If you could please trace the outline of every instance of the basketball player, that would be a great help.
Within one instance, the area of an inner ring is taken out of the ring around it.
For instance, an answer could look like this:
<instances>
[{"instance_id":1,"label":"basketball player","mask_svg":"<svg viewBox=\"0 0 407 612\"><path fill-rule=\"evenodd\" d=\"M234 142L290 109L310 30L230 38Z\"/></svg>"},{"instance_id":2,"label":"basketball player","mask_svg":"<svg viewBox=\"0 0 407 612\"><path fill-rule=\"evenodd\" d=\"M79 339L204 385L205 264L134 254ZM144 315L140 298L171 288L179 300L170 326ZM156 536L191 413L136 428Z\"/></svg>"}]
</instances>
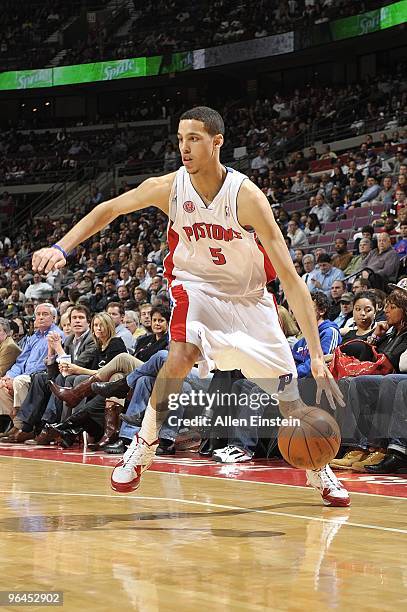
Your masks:
<instances>
[{"instance_id":1,"label":"basketball player","mask_svg":"<svg viewBox=\"0 0 407 612\"><path fill-rule=\"evenodd\" d=\"M297 275L282 235L265 196L246 176L220 164L220 153L224 132L223 120L217 112L207 107L195 107L180 117L178 137L183 166L176 172L148 179L135 189L98 205L55 245L40 250L33 255L33 270L49 272L65 266L68 252L119 217L149 206L156 206L169 216L168 235L169 253L165 261L165 271L174 305L170 325L171 340L168 359L159 374L139 432L112 473L112 489L121 492L131 492L139 487L142 472L151 465L158 443L158 432L168 413L168 394L180 392L182 381L197 361L203 371L216 367L221 370L240 369L246 378L254 380L268 393L280 392L280 410L285 416L304 406L298 394L295 366L289 346L279 324L274 300L265 290L266 283L276 272L309 347L312 373L318 384L318 402L323 390L333 406L335 400L343 405L340 393L324 362L311 299L306 285ZM350 503L348 495L328 466L319 470L307 470L308 483L319 491L325 505L346 506Z\"/></svg>"}]
</instances>

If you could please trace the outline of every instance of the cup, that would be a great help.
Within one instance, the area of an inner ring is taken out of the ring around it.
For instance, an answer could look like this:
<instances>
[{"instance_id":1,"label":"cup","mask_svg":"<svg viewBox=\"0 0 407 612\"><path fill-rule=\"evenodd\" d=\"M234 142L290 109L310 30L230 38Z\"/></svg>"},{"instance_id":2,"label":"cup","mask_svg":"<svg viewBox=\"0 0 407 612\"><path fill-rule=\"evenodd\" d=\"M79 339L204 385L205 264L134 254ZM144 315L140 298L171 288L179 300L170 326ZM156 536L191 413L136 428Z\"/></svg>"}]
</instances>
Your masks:
<instances>
[{"instance_id":1,"label":"cup","mask_svg":"<svg viewBox=\"0 0 407 612\"><path fill-rule=\"evenodd\" d=\"M67 365L71 364L72 360L71 355L64 354L64 355L59 356L57 360L58 362L61 366L62 371L64 370Z\"/></svg>"}]
</instances>

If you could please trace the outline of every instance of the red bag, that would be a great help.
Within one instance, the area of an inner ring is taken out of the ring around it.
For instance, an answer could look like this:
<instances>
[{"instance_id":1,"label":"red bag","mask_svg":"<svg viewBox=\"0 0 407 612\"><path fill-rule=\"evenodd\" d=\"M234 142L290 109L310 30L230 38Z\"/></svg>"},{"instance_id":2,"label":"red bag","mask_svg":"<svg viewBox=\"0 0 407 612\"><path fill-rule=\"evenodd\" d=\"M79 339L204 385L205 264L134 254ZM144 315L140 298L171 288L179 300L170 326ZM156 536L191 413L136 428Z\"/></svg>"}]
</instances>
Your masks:
<instances>
[{"instance_id":1,"label":"red bag","mask_svg":"<svg viewBox=\"0 0 407 612\"><path fill-rule=\"evenodd\" d=\"M336 381L344 377L353 377L361 375L386 375L394 372L394 368L390 361L385 354L377 352L375 346L369 345L372 350L374 357L374 361L361 361L355 357L346 354L340 349L350 343L354 343L356 340L351 340L338 347L334 350L332 362L329 365L329 369ZM361 340L360 342L365 342Z\"/></svg>"}]
</instances>

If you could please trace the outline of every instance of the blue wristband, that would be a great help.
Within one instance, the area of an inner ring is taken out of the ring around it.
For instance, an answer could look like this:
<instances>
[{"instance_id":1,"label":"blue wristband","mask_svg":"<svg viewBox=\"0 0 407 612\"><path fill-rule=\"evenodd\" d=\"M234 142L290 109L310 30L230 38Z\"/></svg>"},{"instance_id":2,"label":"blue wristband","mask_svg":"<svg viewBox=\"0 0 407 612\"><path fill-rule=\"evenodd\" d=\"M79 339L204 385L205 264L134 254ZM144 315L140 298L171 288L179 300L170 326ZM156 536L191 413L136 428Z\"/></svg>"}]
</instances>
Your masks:
<instances>
[{"instance_id":1,"label":"blue wristband","mask_svg":"<svg viewBox=\"0 0 407 612\"><path fill-rule=\"evenodd\" d=\"M65 258L66 259L68 259L68 255L64 249L60 246L57 244L53 244L51 248L55 248L61 252Z\"/></svg>"}]
</instances>

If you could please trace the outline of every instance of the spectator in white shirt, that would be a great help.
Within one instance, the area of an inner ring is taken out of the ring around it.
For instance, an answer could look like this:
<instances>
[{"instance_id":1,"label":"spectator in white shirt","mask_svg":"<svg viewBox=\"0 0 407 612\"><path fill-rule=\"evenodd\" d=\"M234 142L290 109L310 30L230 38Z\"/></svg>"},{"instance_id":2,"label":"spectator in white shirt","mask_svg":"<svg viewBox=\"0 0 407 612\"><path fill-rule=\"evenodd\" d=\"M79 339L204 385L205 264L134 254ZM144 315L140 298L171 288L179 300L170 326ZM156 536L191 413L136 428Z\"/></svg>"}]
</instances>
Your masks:
<instances>
[{"instance_id":1,"label":"spectator in white shirt","mask_svg":"<svg viewBox=\"0 0 407 612\"><path fill-rule=\"evenodd\" d=\"M49 284L45 282L42 282L42 278L40 274L35 273L33 277L33 283L29 286L25 292L25 298L28 300L36 300L40 299L49 298L53 291L53 287Z\"/></svg>"},{"instance_id":2,"label":"spectator in white shirt","mask_svg":"<svg viewBox=\"0 0 407 612\"><path fill-rule=\"evenodd\" d=\"M304 231L300 229L298 223L293 218L288 222L287 231L287 236L289 236L291 240L291 248L295 249L308 248L308 239Z\"/></svg>"},{"instance_id":3,"label":"spectator in white shirt","mask_svg":"<svg viewBox=\"0 0 407 612\"><path fill-rule=\"evenodd\" d=\"M320 223L325 223L331 221L335 213L326 202L322 194L319 193L315 198L316 204L310 211L310 214L316 214Z\"/></svg>"},{"instance_id":4,"label":"spectator in white shirt","mask_svg":"<svg viewBox=\"0 0 407 612\"><path fill-rule=\"evenodd\" d=\"M268 157L267 157L263 148L258 148L258 155L252 160L251 165L251 170L258 170L261 175L267 174L269 169L268 165L270 161Z\"/></svg>"}]
</instances>

